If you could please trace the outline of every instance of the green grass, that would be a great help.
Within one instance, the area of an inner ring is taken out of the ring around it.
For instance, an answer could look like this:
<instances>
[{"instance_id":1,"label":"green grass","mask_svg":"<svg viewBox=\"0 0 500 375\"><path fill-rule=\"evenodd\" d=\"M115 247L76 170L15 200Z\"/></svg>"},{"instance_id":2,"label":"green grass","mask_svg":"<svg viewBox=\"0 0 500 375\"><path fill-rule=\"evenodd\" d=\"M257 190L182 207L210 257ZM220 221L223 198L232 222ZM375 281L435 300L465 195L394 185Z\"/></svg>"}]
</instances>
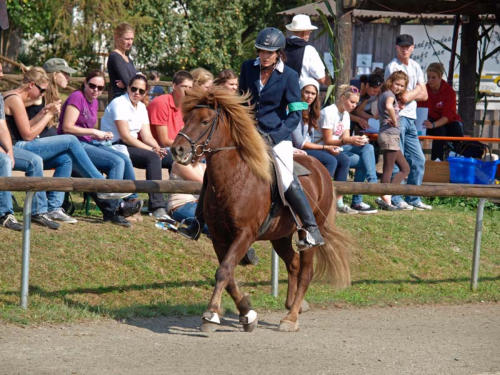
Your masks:
<instances>
[{"instance_id":1,"label":"green grass","mask_svg":"<svg viewBox=\"0 0 500 375\"><path fill-rule=\"evenodd\" d=\"M34 225L32 229L29 309L25 311L19 307L22 234L0 228L0 321L18 324L32 324L66 322L107 318L121 319L165 315L202 314L212 292L216 267L216 259L210 242L204 238L197 242L186 240L175 234L157 229L149 216L129 230L102 223L94 210L89 218L77 211L78 225L65 225L57 232ZM352 234L358 245L352 254L351 265L353 284L349 289L338 291L323 283L312 283L307 295L308 301L317 306L354 306L444 303L463 303L500 300L500 210L487 209L484 216L479 289L473 293L469 289L475 220L475 211L466 207L437 206L432 212L401 212L372 215L338 216L338 225ZM253 305L260 310L284 309L286 289L286 271L280 262L279 298L270 297L270 245L264 241L254 245L261 260L257 267L237 267L237 277L244 291L250 295ZM223 305L226 310L234 311L234 305L228 295L224 294Z\"/></svg>"}]
</instances>

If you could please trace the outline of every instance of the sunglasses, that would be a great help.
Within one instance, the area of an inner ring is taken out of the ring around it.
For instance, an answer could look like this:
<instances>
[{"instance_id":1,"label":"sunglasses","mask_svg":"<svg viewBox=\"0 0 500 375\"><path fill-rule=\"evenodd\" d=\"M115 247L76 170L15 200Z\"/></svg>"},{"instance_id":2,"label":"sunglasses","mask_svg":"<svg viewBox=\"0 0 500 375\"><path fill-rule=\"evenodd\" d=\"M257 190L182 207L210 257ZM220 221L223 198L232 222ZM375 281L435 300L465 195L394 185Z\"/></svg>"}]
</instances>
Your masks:
<instances>
[{"instance_id":1,"label":"sunglasses","mask_svg":"<svg viewBox=\"0 0 500 375\"><path fill-rule=\"evenodd\" d=\"M97 89L99 91L103 91L105 87L106 86L102 86L91 83L88 83L88 87L92 90L96 90Z\"/></svg>"},{"instance_id":2,"label":"sunglasses","mask_svg":"<svg viewBox=\"0 0 500 375\"><path fill-rule=\"evenodd\" d=\"M350 90L350 92L355 94L359 93L359 89L358 88L354 86L350 86L349 92Z\"/></svg>"},{"instance_id":3,"label":"sunglasses","mask_svg":"<svg viewBox=\"0 0 500 375\"><path fill-rule=\"evenodd\" d=\"M131 86L133 87L130 87L131 92L136 93L134 92L139 92L140 95L144 95L146 91L147 90L143 89L137 87Z\"/></svg>"},{"instance_id":4,"label":"sunglasses","mask_svg":"<svg viewBox=\"0 0 500 375\"><path fill-rule=\"evenodd\" d=\"M34 82L34 84L40 92L40 94L41 94L45 93L46 89L47 88L43 88L39 86L39 85Z\"/></svg>"}]
</instances>

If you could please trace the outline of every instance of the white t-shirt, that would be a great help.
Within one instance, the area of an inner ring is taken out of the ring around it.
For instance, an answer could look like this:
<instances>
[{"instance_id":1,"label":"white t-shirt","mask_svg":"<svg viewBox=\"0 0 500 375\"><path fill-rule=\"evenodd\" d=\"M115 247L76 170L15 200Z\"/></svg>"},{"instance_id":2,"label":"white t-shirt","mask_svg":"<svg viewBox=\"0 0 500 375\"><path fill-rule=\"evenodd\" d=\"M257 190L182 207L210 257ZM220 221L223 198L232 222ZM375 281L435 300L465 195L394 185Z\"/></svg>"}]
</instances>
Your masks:
<instances>
[{"instance_id":1,"label":"white t-shirt","mask_svg":"<svg viewBox=\"0 0 500 375\"><path fill-rule=\"evenodd\" d=\"M339 113L337 106L333 104L322 109L320 114L319 125L320 129L331 129L332 133L333 139L336 140L340 139L345 130L350 130L350 117L348 112L346 111ZM315 132L313 135L314 137L312 141L319 144L324 144L322 137L322 132Z\"/></svg>"},{"instance_id":2,"label":"white t-shirt","mask_svg":"<svg viewBox=\"0 0 500 375\"><path fill-rule=\"evenodd\" d=\"M134 138L138 138L138 134L142 128L142 126L149 123L148 113L145 104L140 101L135 108L131 102L127 93L112 100L108 105L101 120L101 131L108 131L113 133L113 137L112 142L116 142L120 140L120 135L114 121L121 120L127 121L130 133Z\"/></svg>"},{"instance_id":3,"label":"white t-shirt","mask_svg":"<svg viewBox=\"0 0 500 375\"><path fill-rule=\"evenodd\" d=\"M425 84L424 74L419 64L414 60L410 59L408 65L404 64L395 57L386 67L384 77L385 81L394 71L404 71L408 75L409 79L407 90L414 90L417 84ZM416 119L416 113L417 103L414 99L413 101L406 104L404 108L400 110L399 115L413 119Z\"/></svg>"},{"instance_id":4,"label":"white t-shirt","mask_svg":"<svg viewBox=\"0 0 500 375\"><path fill-rule=\"evenodd\" d=\"M303 80L307 78L317 79L315 80L321 79L326 76L326 72L325 67L316 49L311 45L306 45L304 51L302 63L301 73L299 79ZM292 38L296 37L298 36L292 36Z\"/></svg>"}]
</instances>

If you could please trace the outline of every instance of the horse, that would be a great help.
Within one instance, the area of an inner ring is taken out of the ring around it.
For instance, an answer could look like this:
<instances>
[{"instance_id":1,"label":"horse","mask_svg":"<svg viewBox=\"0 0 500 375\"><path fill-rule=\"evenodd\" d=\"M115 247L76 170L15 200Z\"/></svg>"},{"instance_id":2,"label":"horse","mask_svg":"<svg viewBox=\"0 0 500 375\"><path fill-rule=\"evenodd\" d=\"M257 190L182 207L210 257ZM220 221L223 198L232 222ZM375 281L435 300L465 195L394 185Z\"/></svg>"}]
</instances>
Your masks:
<instances>
[{"instance_id":1,"label":"horse","mask_svg":"<svg viewBox=\"0 0 500 375\"><path fill-rule=\"evenodd\" d=\"M258 132L252 108L247 105L249 96L240 96L221 88L214 88L209 91L190 90L183 100L184 126L173 142L171 149L175 161L186 165L204 156L206 160L206 185L203 202L203 213L219 263L215 276L216 283L207 310L203 315L201 330L207 332L216 331L220 324L221 299L224 288L230 294L239 312L239 319L245 331L250 332L257 326L258 315L252 308L248 296L242 293L235 280L234 271L253 241L269 240L277 253L285 263L288 274L288 288L285 306L290 312L280 321L279 330L291 332L299 330L299 316L306 292L315 271L318 278L327 279L337 287L350 286L349 249L350 238L335 226L336 206L332 181L326 169L317 159L306 156L297 156L296 160L310 171L309 175L300 177L300 181L308 198L325 241L325 245L298 252L293 250L292 237L297 227L288 208L281 206L263 234L259 230L267 217L272 204L271 187L273 179L268 145ZM316 256L316 266L314 271L314 256Z\"/></svg>"}]
</instances>

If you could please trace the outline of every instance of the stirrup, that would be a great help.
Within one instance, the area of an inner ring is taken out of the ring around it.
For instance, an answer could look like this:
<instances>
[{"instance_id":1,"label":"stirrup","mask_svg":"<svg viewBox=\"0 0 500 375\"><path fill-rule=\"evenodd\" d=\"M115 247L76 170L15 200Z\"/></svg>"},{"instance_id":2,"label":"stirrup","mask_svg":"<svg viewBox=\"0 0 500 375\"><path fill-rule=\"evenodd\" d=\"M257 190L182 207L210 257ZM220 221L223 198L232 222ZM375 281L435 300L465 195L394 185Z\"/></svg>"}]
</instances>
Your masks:
<instances>
[{"instance_id":1,"label":"stirrup","mask_svg":"<svg viewBox=\"0 0 500 375\"><path fill-rule=\"evenodd\" d=\"M201 225L197 219L193 217L193 219L189 225L184 224L186 219L182 220L178 228L178 233L179 233L183 236L189 239L196 240L194 241L198 240L201 234Z\"/></svg>"},{"instance_id":2,"label":"stirrup","mask_svg":"<svg viewBox=\"0 0 500 375\"><path fill-rule=\"evenodd\" d=\"M303 238L298 240L296 243L298 251L304 251L314 247L321 246L325 244L325 242L317 226L313 226L315 227L310 227L306 229L300 227L299 231L303 231L305 233Z\"/></svg>"}]
</instances>

